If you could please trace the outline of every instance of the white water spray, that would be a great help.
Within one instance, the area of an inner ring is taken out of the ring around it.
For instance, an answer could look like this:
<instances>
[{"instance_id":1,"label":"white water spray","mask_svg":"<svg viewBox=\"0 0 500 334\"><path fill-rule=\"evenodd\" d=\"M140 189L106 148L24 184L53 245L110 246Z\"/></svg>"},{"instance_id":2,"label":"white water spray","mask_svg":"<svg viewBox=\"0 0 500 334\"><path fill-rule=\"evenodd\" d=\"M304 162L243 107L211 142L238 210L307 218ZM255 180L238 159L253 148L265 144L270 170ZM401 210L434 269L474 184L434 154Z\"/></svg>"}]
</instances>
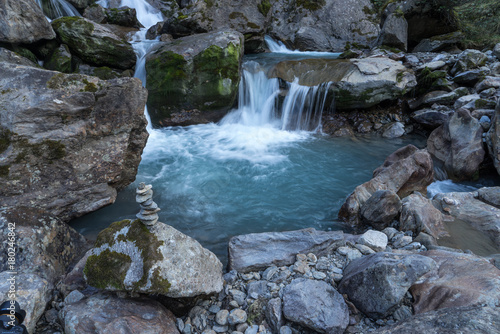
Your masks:
<instances>
[{"instance_id":1,"label":"white water spray","mask_svg":"<svg viewBox=\"0 0 500 334\"><path fill-rule=\"evenodd\" d=\"M315 57L325 57L329 58L334 57L338 57L339 53L326 52L308 51L291 50L287 48L283 42L274 40L269 36L265 35L265 41L268 48L272 53L277 53L293 55L305 55Z\"/></svg>"}]
</instances>

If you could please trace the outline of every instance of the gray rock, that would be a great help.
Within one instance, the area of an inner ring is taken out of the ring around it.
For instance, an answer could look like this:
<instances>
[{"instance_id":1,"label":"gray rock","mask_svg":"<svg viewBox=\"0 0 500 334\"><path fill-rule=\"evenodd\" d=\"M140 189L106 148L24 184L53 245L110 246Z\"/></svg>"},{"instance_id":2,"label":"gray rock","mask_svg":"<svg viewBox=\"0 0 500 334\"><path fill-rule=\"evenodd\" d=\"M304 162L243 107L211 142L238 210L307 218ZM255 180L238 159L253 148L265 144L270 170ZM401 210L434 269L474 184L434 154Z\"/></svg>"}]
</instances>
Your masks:
<instances>
[{"instance_id":1,"label":"gray rock","mask_svg":"<svg viewBox=\"0 0 500 334\"><path fill-rule=\"evenodd\" d=\"M487 73L483 70L482 70L476 69L478 70L471 70L459 73L454 77L453 76L453 81L458 84L472 86L476 84L480 79L484 78Z\"/></svg>"},{"instance_id":2,"label":"gray rock","mask_svg":"<svg viewBox=\"0 0 500 334\"><path fill-rule=\"evenodd\" d=\"M487 56L480 51L472 49L467 49L458 55L457 60L450 72L453 75L473 69L485 65L487 60Z\"/></svg>"},{"instance_id":3,"label":"gray rock","mask_svg":"<svg viewBox=\"0 0 500 334\"><path fill-rule=\"evenodd\" d=\"M244 334L257 334L258 330L259 330L259 326L257 325L253 325L249 326L245 331Z\"/></svg>"},{"instance_id":4,"label":"gray rock","mask_svg":"<svg viewBox=\"0 0 500 334\"><path fill-rule=\"evenodd\" d=\"M245 293L239 290L235 289L231 289L229 292L232 296L234 300L235 301L236 301L238 305L243 306L246 302L246 297L247 297Z\"/></svg>"},{"instance_id":5,"label":"gray rock","mask_svg":"<svg viewBox=\"0 0 500 334\"><path fill-rule=\"evenodd\" d=\"M375 251L371 248L365 245L359 244L355 244L355 248L359 250L363 255L369 255L375 253Z\"/></svg>"},{"instance_id":6,"label":"gray rock","mask_svg":"<svg viewBox=\"0 0 500 334\"><path fill-rule=\"evenodd\" d=\"M244 310L240 309L235 309L231 311L228 317L228 321L229 325L235 325L245 323L247 319L247 314Z\"/></svg>"},{"instance_id":7,"label":"gray rock","mask_svg":"<svg viewBox=\"0 0 500 334\"><path fill-rule=\"evenodd\" d=\"M422 70L426 68L427 68L432 71L438 70L446 65L446 62L442 60L438 60L434 61L433 59L433 61L425 63L424 64L417 67L417 70Z\"/></svg>"},{"instance_id":8,"label":"gray rock","mask_svg":"<svg viewBox=\"0 0 500 334\"><path fill-rule=\"evenodd\" d=\"M405 231L411 231L417 236L420 232L424 232L438 239L445 236L450 236L444 224L442 213L433 206L431 201L418 192L417 192L404 198L402 202L402 207L400 219L400 230Z\"/></svg>"},{"instance_id":9,"label":"gray rock","mask_svg":"<svg viewBox=\"0 0 500 334\"><path fill-rule=\"evenodd\" d=\"M84 298L85 298L84 294L77 290L75 290L68 294L64 300L64 302L67 306L67 304L72 304L78 302Z\"/></svg>"},{"instance_id":10,"label":"gray rock","mask_svg":"<svg viewBox=\"0 0 500 334\"><path fill-rule=\"evenodd\" d=\"M159 294L174 298L189 297L221 291L223 286L222 271L222 264L213 253L202 247L197 241L166 224L160 223L147 227L138 220L133 221L125 220L111 224L112 225L100 233L85 266L85 273L88 284L97 288L115 291L131 291L152 294Z\"/></svg>"},{"instance_id":11,"label":"gray rock","mask_svg":"<svg viewBox=\"0 0 500 334\"><path fill-rule=\"evenodd\" d=\"M469 94L471 95L466 95L461 97L456 100L453 106L455 109L459 109L459 108L464 106L470 103L480 99L480 96L477 94Z\"/></svg>"},{"instance_id":12,"label":"gray rock","mask_svg":"<svg viewBox=\"0 0 500 334\"><path fill-rule=\"evenodd\" d=\"M454 111L449 108L439 110L431 108L424 109L418 110L411 114L411 118L418 123L423 125L432 129L436 128L446 122L450 116Z\"/></svg>"},{"instance_id":13,"label":"gray rock","mask_svg":"<svg viewBox=\"0 0 500 334\"><path fill-rule=\"evenodd\" d=\"M486 76L486 78L478 83L474 88L475 88L476 92L480 93L484 90L491 88L495 88L496 89L500 88L500 77L496 76Z\"/></svg>"},{"instance_id":14,"label":"gray rock","mask_svg":"<svg viewBox=\"0 0 500 334\"><path fill-rule=\"evenodd\" d=\"M413 307L415 313L418 314L440 309L447 309L466 306L487 306L494 307L499 305L500 301L500 270L484 258L469 254L464 254L439 250L431 250L431 251L420 253L431 259L437 263L436 269L423 276L419 282L411 287L411 292L415 300Z\"/></svg>"},{"instance_id":15,"label":"gray rock","mask_svg":"<svg viewBox=\"0 0 500 334\"><path fill-rule=\"evenodd\" d=\"M397 193L399 197L404 197L416 190L421 192L426 193L426 187L433 181L433 165L432 160L429 154L426 150L418 150L413 144L399 149L387 157L383 165L376 169L371 180L357 187L352 194L349 195L339 212L339 218L356 225L360 223L360 210L364 203L378 190L389 190Z\"/></svg>"},{"instance_id":16,"label":"gray rock","mask_svg":"<svg viewBox=\"0 0 500 334\"><path fill-rule=\"evenodd\" d=\"M482 333L487 334L500 332L500 326L497 321L498 317L498 308L492 307L458 307L456 308L449 308L427 313L419 314L401 321L394 325L382 327L372 333L379 334L400 334L415 333L438 334L453 334L457 332L457 327L462 334L471 334Z\"/></svg>"},{"instance_id":17,"label":"gray rock","mask_svg":"<svg viewBox=\"0 0 500 334\"><path fill-rule=\"evenodd\" d=\"M222 326L223 326L227 325L228 321L229 311L227 310L219 310L221 311L217 312L215 319L216 323Z\"/></svg>"},{"instance_id":18,"label":"gray rock","mask_svg":"<svg viewBox=\"0 0 500 334\"><path fill-rule=\"evenodd\" d=\"M361 207L361 216L367 224L381 230L388 226L399 214L402 205L399 197L393 190L377 190Z\"/></svg>"},{"instance_id":19,"label":"gray rock","mask_svg":"<svg viewBox=\"0 0 500 334\"><path fill-rule=\"evenodd\" d=\"M449 177L460 180L472 178L478 171L479 166L484 159L485 153L483 148L482 137L483 130L477 119L473 118L467 109L460 108L452 115L447 122L433 131L427 141L427 148L430 154L442 164Z\"/></svg>"},{"instance_id":20,"label":"gray rock","mask_svg":"<svg viewBox=\"0 0 500 334\"><path fill-rule=\"evenodd\" d=\"M29 206L33 203L65 221L96 210L115 201L117 192L135 180L141 154L148 136L144 111L147 93L138 78L123 78L106 81L78 74L64 74L36 68L0 63L0 87L8 87L0 97L2 108L0 115L0 133L7 142L7 147L0 146L2 173L0 180L0 201L4 207L24 205Z\"/></svg>"},{"instance_id":21,"label":"gray rock","mask_svg":"<svg viewBox=\"0 0 500 334\"><path fill-rule=\"evenodd\" d=\"M148 109L153 123L165 126L172 125L189 125L195 123L207 123L211 121L218 121L233 105L237 95L241 72L241 61L243 54L243 35L233 30L218 30L217 32L200 34L177 39L175 43L166 42L157 44L157 49L148 54L146 61L147 78L146 83L149 94L148 99Z\"/></svg>"},{"instance_id":22,"label":"gray rock","mask_svg":"<svg viewBox=\"0 0 500 334\"><path fill-rule=\"evenodd\" d=\"M44 68L55 71L66 73L73 73L72 60L72 56L68 48L65 44L61 44L61 46L53 51L44 62Z\"/></svg>"},{"instance_id":23,"label":"gray rock","mask_svg":"<svg viewBox=\"0 0 500 334\"><path fill-rule=\"evenodd\" d=\"M373 230L369 230L362 234L358 240L358 242L362 245L368 246L370 248L377 252L383 251L386 249L388 241L388 237L385 233Z\"/></svg>"},{"instance_id":24,"label":"gray rock","mask_svg":"<svg viewBox=\"0 0 500 334\"><path fill-rule=\"evenodd\" d=\"M486 142L489 154L493 161L493 163L499 175L500 173L500 100L496 106L494 115L489 129L486 135Z\"/></svg>"},{"instance_id":25,"label":"gray rock","mask_svg":"<svg viewBox=\"0 0 500 334\"><path fill-rule=\"evenodd\" d=\"M156 334L160 333L171 334L178 334L174 315L159 303L153 300L144 298L130 299L126 299L120 298L110 295L100 293L73 304L67 305L63 308L62 313L65 325L65 333L72 334L95 333L96 329L103 333L125 333L130 332L132 327L137 333L150 334Z\"/></svg>"},{"instance_id":26,"label":"gray rock","mask_svg":"<svg viewBox=\"0 0 500 334\"><path fill-rule=\"evenodd\" d=\"M291 321L312 329L321 333L343 333L349 322L349 315L347 306L342 296L330 285L322 281L318 281L299 278L293 280L289 285L285 287L283 298L283 312L285 317Z\"/></svg>"},{"instance_id":27,"label":"gray rock","mask_svg":"<svg viewBox=\"0 0 500 334\"><path fill-rule=\"evenodd\" d=\"M456 92L452 91L453 92L444 91L438 90L440 91L433 91L426 94L422 97L420 105L425 106L430 106L436 103L439 104L448 105L452 105L454 102L459 96Z\"/></svg>"},{"instance_id":28,"label":"gray rock","mask_svg":"<svg viewBox=\"0 0 500 334\"><path fill-rule=\"evenodd\" d=\"M356 307L368 316L377 319L385 317L395 310L412 284L425 274L435 267L435 262L430 258L419 255L399 255L381 252L358 259L348 264L344 271L344 276L339 285L339 292L347 294Z\"/></svg>"},{"instance_id":29,"label":"gray rock","mask_svg":"<svg viewBox=\"0 0 500 334\"><path fill-rule=\"evenodd\" d=\"M125 42L106 27L81 17L62 17L51 22L54 30L63 43L69 46L72 53L76 55L84 61L99 66L108 66L123 69L128 69L133 67L136 61L136 55L131 45L127 42Z\"/></svg>"},{"instance_id":30,"label":"gray rock","mask_svg":"<svg viewBox=\"0 0 500 334\"><path fill-rule=\"evenodd\" d=\"M310 228L296 231L282 232L256 233L232 237L229 242L229 268L237 270L239 272L247 272L261 270L273 265L280 266L294 264L296 254L301 253L307 254L311 252L319 256L326 254L344 244L343 233L338 231L324 232Z\"/></svg>"},{"instance_id":31,"label":"gray rock","mask_svg":"<svg viewBox=\"0 0 500 334\"><path fill-rule=\"evenodd\" d=\"M444 50L449 48L455 45L460 42L463 38L462 32L454 32L456 33L451 33L432 37L421 40L419 44L415 47L414 47L412 52L416 53L417 52L436 52Z\"/></svg>"},{"instance_id":32,"label":"gray rock","mask_svg":"<svg viewBox=\"0 0 500 334\"><path fill-rule=\"evenodd\" d=\"M478 195L478 199L485 203L493 206L499 209L500 209L500 187L485 187L481 188L477 191Z\"/></svg>"},{"instance_id":33,"label":"gray rock","mask_svg":"<svg viewBox=\"0 0 500 334\"><path fill-rule=\"evenodd\" d=\"M408 39L408 24L404 16L393 13L392 12L385 20L382 27L379 38L378 43L380 45L384 45L397 48L403 51L407 51Z\"/></svg>"},{"instance_id":34,"label":"gray rock","mask_svg":"<svg viewBox=\"0 0 500 334\"><path fill-rule=\"evenodd\" d=\"M397 138L403 136L405 133L405 127L403 123L399 122L396 122L392 123L386 128L382 134L382 137L387 138Z\"/></svg>"},{"instance_id":35,"label":"gray rock","mask_svg":"<svg viewBox=\"0 0 500 334\"><path fill-rule=\"evenodd\" d=\"M291 328L288 326L282 326L279 330L279 334L291 334L293 333Z\"/></svg>"},{"instance_id":36,"label":"gray rock","mask_svg":"<svg viewBox=\"0 0 500 334\"><path fill-rule=\"evenodd\" d=\"M19 44L23 43L28 44L44 39L50 40L55 38L56 36L50 24L40 8L35 1L27 0L5 0L0 3L0 42Z\"/></svg>"},{"instance_id":37,"label":"gray rock","mask_svg":"<svg viewBox=\"0 0 500 334\"><path fill-rule=\"evenodd\" d=\"M250 282L247 286L247 290L248 296L254 299L258 299L262 297L265 298L269 298L269 294L267 286L267 281L256 281Z\"/></svg>"},{"instance_id":38,"label":"gray rock","mask_svg":"<svg viewBox=\"0 0 500 334\"><path fill-rule=\"evenodd\" d=\"M5 48L0 48L0 62L4 62L12 64L21 65L25 66L38 67L38 64L35 63L27 58Z\"/></svg>"},{"instance_id":39,"label":"gray rock","mask_svg":"<svg viewBox=\"0 0 500 334\"><path fill-rule=\"evenodd\" d=\"M500 43L497 43L494 48L493 51L493 53L497 58L498 59L500 60Z\"/></svg>"}]
</instances>

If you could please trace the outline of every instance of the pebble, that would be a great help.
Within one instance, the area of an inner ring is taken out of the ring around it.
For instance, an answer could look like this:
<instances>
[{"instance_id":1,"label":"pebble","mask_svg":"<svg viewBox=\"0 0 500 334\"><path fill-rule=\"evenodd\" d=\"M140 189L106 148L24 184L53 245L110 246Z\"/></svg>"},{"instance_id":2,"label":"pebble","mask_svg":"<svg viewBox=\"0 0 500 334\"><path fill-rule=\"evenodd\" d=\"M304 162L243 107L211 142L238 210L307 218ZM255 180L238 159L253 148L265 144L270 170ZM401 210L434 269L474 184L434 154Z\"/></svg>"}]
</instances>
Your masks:
<instances>
[{"instance_id":1,"label":"pebble","mask_svg":"<svg viewBox=\"0 0 500 334\"><path fill-rule=\"evenodd\" d=\"M222 310L218 312L217 313L215 319L216 323L220 325L227 325L228 323L229 310Z\"/></svg>"},{"instance_id":2,"label":"pebble","mask_svg":"<svg viewBox=\"0 0 500 334\"><path fill-rule=\"evenodd\" d=\"M64 303L67 304L73 304L85 298L85 295L79 291L78 290L74 290L68 294L64 300Z\"/></svg>"},{"instance_id":3,"label":"pebble","mask_svg":"<svg viewBox=\"0 0 500 334\"><path fill-rule=\"evenodd\" d=\"M220 306L219 306L215 304L213 306L212 304L209 308L209 312L212 313L216 314L217 313L220 311Z\"/></svg>"},{"instance_id":4,"label":"pebble","mask_svg":"<svg viewBox=\"0 0 500 334\"><path fill-rule=\"evenodd\" d=\"M244 310L240 309L233 309L229 314L228 318L228 322L230 325L234 325L244 323L247 319L247 314Z\"/></svg>"},{"instance_id":5,"label":"pebble","mask_svg":"<svg viewBox=\"0 0 500 334\"><path fill-rule=\"evenodd\" d=\"M358 241L360 243L359 244L367 246L377 252L382 251L384 251L388 243L388 237L385 233L378 231L373 230L369 230L362 234Z\"/></svg>"},{"instance_id":6,"label":"pebble","mask_svg":"<svg viewBox=\"0 0 500 334\"><path fill-rule=\"evenodd\" d=\"M257 325L253 325L249 327L245 330L244 334L257 334L258 330L259 330L259 326Z\"/></svg>"},{"instance_id":7,"label":"pebble","mask_svg":"<svg viewBox=\"0 0 500 334\"><path fill-rule=\"evenodd\" d=\"M326 278L328 276L324 273L319 271L315 271L314 273L313 271L313 276L315 279L322 280Z\"/></svg>"},{"instance_id":8,"label":"pebble","mask_svg":"<svg viewBox=\"0 0 500 334\"><path fill-rule=\"evenodd\" d=\"M292 334L292 331L290 327L287 326L284 326L280 327L280 329L279 334Z\"/></svg>"},{"instance_id":9,"label":"pebble","mask_svg":"<svg viewBox=\"0 0 500 334\"><path fill-rule=\"evenodd\" d=\"M268 268L264 271L264 272L262 276L264 280L271 281L271 280L276 274L279 270L276 266L272 266Z\"/></svg>"},{"instance_id":10,"label":"pebble","mask_svg":"<svg viewBox=\"0 0 500 334\"><path fill-rule=\"evenodd\" d=\"M228 326L226 325L227 326L218 325L214 325L212 328L215 332L220 333L224 333L228 331Z\"/></svg>"}]
</instances>

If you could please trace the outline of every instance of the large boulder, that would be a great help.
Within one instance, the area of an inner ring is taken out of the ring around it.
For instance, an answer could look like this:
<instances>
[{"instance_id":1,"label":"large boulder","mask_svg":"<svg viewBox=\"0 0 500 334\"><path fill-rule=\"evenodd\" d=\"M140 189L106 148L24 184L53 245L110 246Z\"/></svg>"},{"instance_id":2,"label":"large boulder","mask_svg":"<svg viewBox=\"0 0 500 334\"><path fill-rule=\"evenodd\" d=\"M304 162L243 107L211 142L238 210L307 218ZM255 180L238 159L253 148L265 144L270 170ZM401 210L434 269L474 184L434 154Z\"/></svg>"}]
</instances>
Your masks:
<instances>
[{"instance_id":1,"label":"large boulder","mask_svg":"<svg viewBox=\"0 0 500 334\"><path fill-rule=\"evenodd\" d=\"M417 85L415 75L399 62L386 58L365 58L352 60L320 59L293 60L280 62L269 72L271 77L277 77L291 83L297 78L300 85L313 86L331 82L330 89L335 95L335 108L340 109L367 108L386 100L396 100Z\"/></svg>"},{"instance_id":2,"label":"large boulder","mask_svg":"<svg viewBox=\"0 0 500 334\"><path fill-rule=\"evenodd\" d=\"M161 44L159 48L148 56L146 61L147 85L149 93L148 110L152 119L155 124L163 123L165 125L198 123L202 122L217 121L234 105L237 95L241 71L241 61L243 53L243 37L240 33L233 31L220 31L212 33L199 34L178 39L174 42ZM194 111L190 114L202 114L198 120L176 121L176 116L183 111Z\"/></svg>"},{"instance_id":3,"label":"large boulder","mask_svg":"<svg viewBox=\"0 0 500 334\"><path fill-rule=\"evenodd\" d=\"M325 282L301 278L297 278L285 287L283 294L283 313L286 318L291 321L312 329L320 333L342 334L349 323L349 315L348 308L342 296L329 284Z\"/></svg>"},{"instance_id":4,"label":"large boulder","mask_svg":"<svg viewBox=\"0 0 500 334\"><path fill-rule=\"evenodd\" d=\"M29 44L44 39L54 39L56 36L53 29L40 8L35 1L29 0L5 0L0 3L0 42L16 44L22 43Z\"/></svg>"},{"instance_id":5,"label":"large boulder","mask_svg":"<svg viewBox=\"0 0 500 334\"><path fill-rule=\"evenodd\" d=\"M372 179L357 187L348 197L339 212L339 218L356 225L360 223L360 210L364 203L378 190L390 190L396 193L401 199L415 191L426 193L426 188L433 180L433 165L431 157L426 150L420 150L411 144L399 149L387 157L383 165L379 167L374 171Z\"/></svg>"},{"instance_id":6,"label":"large boulder","mask_svg":"<svg viewBox=\"0 0 500 334\"><path fill-rule=\"evenodd\" d=\"M416 314L423 313L439 309L447 309L456 307L473 306L483 306L498 307L500 304L500 270L484 258L473 255L439 250L434 250L422 253L426 257L433 260L437 265L435 269L424 276L419 283L413 285L410 290L415 299L413 309Z\"/></svg>"},{"instance_id":7,"label":"large boulder","mask_svg":"<svg viewBox=\"0 0 500 334\"><path fill-rule=\"evenodd\" d=\"M380 252L354 260L348 264L344 271L342 280L339 285L339 292L346 294L356 307L368 316L375 318L382 318L387 316L399 305L409 288L421 277L435 267L435 262L430 258L419 255L399 255L391 253Z\"/></svg>"},{"instance_id":8,"label":"large boulder","mask_svg":"<svg viewBox=\"0 0 500 334\"><path fill-rule=\"evenodd\" d=\"M427 233L437 239L445 236L449 236L449 234L444 223L444 218L442 213L434 207L431 201L418 192L416 192L402 199L402 207L400 219L400 230L405 231L412 231L416 236L421 232Z\"/></svg>"},{"instance_id":9,"label":"large boulder","mask_svg":"<svg viewBox=\"0 0 500 334\"><path fill-rule=\"evenodd\" d=\"M378 43L380 45L388 46L397 48L403 51L407 51L408 41L408 24L406 20L403 15L399 15L396 13L391 13L385 20L382 27L379 38Z\"/></svg>"},{"instance_id":10,"label":"large boulder","mask_svg":"<svg viewBox=\"0 0 500 334\"><path fill-rule=\"evenodd\" d=\"M70 48L71 52L79 57L84 61L99 66L108 66L123 69L129 69L133 67L136 61L136 56L131 44L123 40L106 27L81 17L63 17L52 21L52 26L57 35L59 40Z\"/></svg>"},{"instance_id":11,"label":"large boulder","mask_svg":"<svg viewBox=\"0 0 500 334\"><path fill-rule=\"evenodd\" d=\"M162 305L158 302L147 298L121 298L108 294L100 293L74 303L68 304L62 309L61 314L64 319L64 326L65 333L70 334L111 333L152 334L180 334L175 323L175 316Z\"/></svg>"},{"instance_id":12,"label":"large boulder","mask_svg":"<svg viewBox=\"0 0 500 334\"><path fill-rule=\"evenodd\" d=\"M438 161L442 164L449 177L459 180L470 179L478 176L478 169L484 158L485 154L483 146L482 135L484 131L478 120L471 116L470 112L460 107L444 124L433 131L429 137L427 143L427 148L430 154Z\"/></svg>"},{"instance_id":13,"label":"large boulder","mask_svg":"<svg viewBox=\"0 0 500 334\"><path fill-rule=\"evenodd\" d=\"M131 221L125 220L112 224L98 235L95 246L87 260L84 271L88 284L97 288L115 291L131 291L149 294L159 294L174 298L187 297L220 292L223 286L222 271L222 264L213 253L204 248L194 239L163 223L158 223L147 228L140 220Z\"/></svg>"},{"instance_id":14,"label":"large boulder","mask_svg":"<svg viewBox=\"0 0 500 334\"><path fill-rule=\"evenodd\" d=\"M0 63L0 86L5 88L0 95L0 200L5 207L24 205L40 207L66 221L114 202L118 190L122 189L134 180L141 157L141 153L148 137L144 109L147 93L138 78L125 78L103 81L93 77L75 74L70 75L29 67Z\"/></svg>"},{"instance_id":15,"label":"large boulder","mask_svg":"<svg viewBox=\"0 0 500 334\"><path fill-rule=\"evenodd\" d=\"M341 246L346 245L342 231L332 231L328 232L318 231L312 228L294 231L280 232L254 233L232 237L229 242L229 269L241 272L247 272L265 269L273 265L278 266L290 265L294 263L296 258L296 254L302 253L303 254L313 253L318 256L326 255Z\"/></svg>"},{"instance_id":16,"label":"large boulder","mask_svg":"<svg viewBox=\"0 0 500 334\"><path fill-rule=\"evenodd\" d=\"M360 215L365 223L379 230L382 230L390 225L394 219L398 216L402 206L399 196L393 190L377 190L361 207Z\"/></svg>"},{"instance_id":17,"label":"large boulder","mask_svg":"<svg viewBox=\"0 0 500 334\"><path fill-rule=\"evenodd\" d=\"M278 39L283 41L294 49L321 51L342 51L348 42L368 46L372 46L376 41L380 31L378 18L371 2L367 0L322 0L318 1L302 0L289 1L285 0L277 0L273 5L270 11L270 23L269 32Z\"/></svg>"},{"instance_id":18,"label":"large boulder","mask_svg":"<svg viewBox=\"0 0 500 334\"><path fill-rule=\"evenodd\" d=\"M490 128L486 135L486 141L489 153L493 161L493 163L499 175L500 173L500 100L496 106L494 116L492 120Z\"/></svg>"},{"instance_id":19,"label":"large boulder","mask_svg":"<svg viewBox=\"0 0 500 334\"><path fill-rule=\"evenodd\" d=\"M494 195L484 195L481 197L478 192L466 193L468 192L454 192L450 193L441 193L434 196L433 201L434 205L444 213L458 220L465 222L483 233L500 249L500 207L491 204L491 198L494 198ZM500 187L488 188L493 193L500 193Z\"/></svg>"},{"instance_id":20,"label":"large boulder","mask_svg":"<svg viewBox=\"0 0 500 334\"><path fill-rule=\"evenodd\" d=\"M4 62L18 65L29 66L37 67L39 65L29 59L22 56L12 51L5 48L0 48L0 62Z\"/></svg>"},{"instance_id":21,"label":"large boulder","mask_svg":"<svg viewBox=\"0 0 500 334\"><path fill-rule=\"evenodd\" d=\"M485 307L477 306L475 307L466 307L448 308L416 315L401 321L394 325L381 327L373 332L375 334L402 334L415 333L438 334L454 334L458 331L462 334L475 334L482 333L486 334L500 332L500 325L498 322L498 307Z\"/></svg>"}]
</instances>

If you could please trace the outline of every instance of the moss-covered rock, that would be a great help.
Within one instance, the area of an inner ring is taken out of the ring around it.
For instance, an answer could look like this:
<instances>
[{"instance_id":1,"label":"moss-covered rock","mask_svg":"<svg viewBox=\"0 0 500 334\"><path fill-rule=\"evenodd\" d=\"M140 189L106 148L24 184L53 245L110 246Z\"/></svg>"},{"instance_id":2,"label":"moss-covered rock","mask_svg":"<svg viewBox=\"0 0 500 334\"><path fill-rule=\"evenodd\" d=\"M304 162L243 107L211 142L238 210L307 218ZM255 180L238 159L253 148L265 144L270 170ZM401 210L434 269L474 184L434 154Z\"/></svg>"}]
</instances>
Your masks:
<instances>
[{"instance_id":1,"label":"moss-covered rock","mask_svg":"<svg viewBox=\"0 0 500 334\"><path fill-rule=\"evenodd\" d=\"M240 77L241 60L243 52L243 35L233 31L222 31L213 33L200 34L179 39L172 43L165 44L147 58L146 66L147 76L147 87L149 91L148 106L153 122L159 124L166 119L170 122L173 113L196 109L206 116L208 121L213 121L220 117L233 106L237 94Z\"/></svg>"},{"instance_id":2,"label":"moss-covered rock","mask_svg":"<svg viewBox=\"0 0 500 334\"><path fill-rule=\"evenodd\" d=\"M58 48L53 51L53 52L48 58L43 65L46 69L53 70L66 73L70 73L73 71L72 64L72 57L68 47L64 43Z\"/></svg>"},{"instance_id":3,"label":"moss-covered rock","mask_svg":"<svg viewBox=\"0 0 500 334\"><path fill-rule=\"evenodd\" d=\"M84 61L99 66L109 66L122 69L132 68L136 61L136 56L132 47L129 43L122 40L107 28L86 19L79 17L63 17L56 20L52 21L52 26L60 40L69 47L72 53L76 55Z\"/></svg>"},{"instance_id":4,"label":"moss-covered rock","mask_svg":"<svg viewBox=\"0 0 500 334\"><path fill-rule=\"evenodd\" d=\"M169 226L162 223L158 223L148 229L140 220L125 220L112 224L98 235L95 246L85 265L84 272L88 283L92 286L113 291L118 290L131 291L152 294L159 294L171 297L192 297L197 295L218 292L222 289L222 265L215 255L201 246L198 242Z\"/></svg>"}]
</instances>

